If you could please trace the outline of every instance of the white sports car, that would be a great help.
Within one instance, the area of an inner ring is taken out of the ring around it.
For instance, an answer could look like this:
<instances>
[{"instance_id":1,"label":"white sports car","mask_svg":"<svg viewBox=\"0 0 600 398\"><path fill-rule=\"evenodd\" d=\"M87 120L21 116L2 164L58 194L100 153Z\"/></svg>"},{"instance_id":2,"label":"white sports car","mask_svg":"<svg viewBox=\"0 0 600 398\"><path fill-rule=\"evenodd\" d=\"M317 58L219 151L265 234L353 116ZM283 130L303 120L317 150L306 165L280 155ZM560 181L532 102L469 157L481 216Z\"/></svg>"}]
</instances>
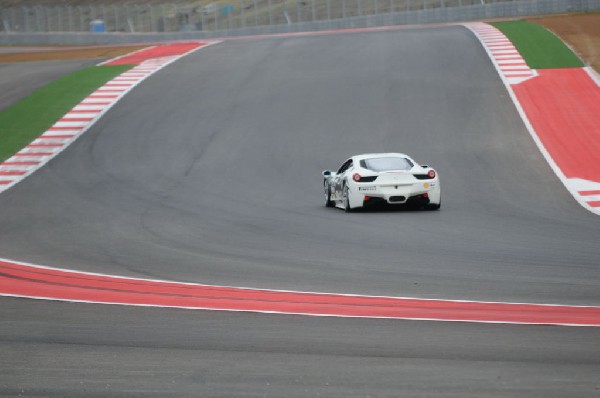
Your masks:
<instances>
[{"instance_id":1,"label":"white sports car","mask_svg":"<svg viewBox=\"0 0 600 398\"><path fill-rule=\"evenodd\" d=\"M420 165L408 156L400 153L360 154L352 157L344 162L336 173L329 170L323 171L324 183L325 203L326 207L339 207L349 212L355 209L372 205L385 203L390 204L411 204L430 210L438 210L441 205L441 194L439 177L434 169L426 165Z\"/></svg>"}]
</instances>

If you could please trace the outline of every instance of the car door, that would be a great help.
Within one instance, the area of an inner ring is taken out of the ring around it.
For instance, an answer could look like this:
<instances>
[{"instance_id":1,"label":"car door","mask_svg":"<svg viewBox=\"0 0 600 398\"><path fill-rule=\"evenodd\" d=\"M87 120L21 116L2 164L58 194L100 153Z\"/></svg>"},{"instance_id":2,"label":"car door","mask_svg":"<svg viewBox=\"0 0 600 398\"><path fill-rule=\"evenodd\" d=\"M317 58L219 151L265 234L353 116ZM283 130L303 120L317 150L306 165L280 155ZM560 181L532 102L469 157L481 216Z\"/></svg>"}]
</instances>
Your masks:
<instances>
[{"instance_id":1,"label":"car door","mask_svg":"<svg viewBox=\"0 0 600 398\"><path fill-rule=\"evenodd\" d=\"M352 159L347 159L342 165L337 172L333 182L333 187L335 194L336 200L341 200L343 196L343 183L345 178L346 172L352 164Z\"/></svg>"}]
</instances>

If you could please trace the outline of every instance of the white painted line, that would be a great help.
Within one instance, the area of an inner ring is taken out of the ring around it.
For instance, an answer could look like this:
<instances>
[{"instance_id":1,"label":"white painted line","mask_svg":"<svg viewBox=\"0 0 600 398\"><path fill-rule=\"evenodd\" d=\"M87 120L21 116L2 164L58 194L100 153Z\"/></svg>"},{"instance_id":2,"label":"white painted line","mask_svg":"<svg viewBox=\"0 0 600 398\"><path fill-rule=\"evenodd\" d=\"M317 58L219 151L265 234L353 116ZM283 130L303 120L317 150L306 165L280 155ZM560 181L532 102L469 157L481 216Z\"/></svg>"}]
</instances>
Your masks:
<instances>
[{"instance_id":1,"label":"white painted line","mask_svg":"<svg viewBox=\"0 0 600 398\"><path fill-rule=\"evenodd\" d=\"M491 53L494 55L502 55L515 54L519 54L517 50L515 49L511 49L509 50L491 50Z\"/></svg>"},{"instance_id":2,"label":"white painted line","mask_svg":"<svg viewBox=\"0 0 600 398\"><path fill-rule=\"evenodd\" d=\"M96 93L103 94L118 94L123 92L127 90L125 89L100 89L96 91Z\"/></svg>"},{"instance_id":3,"label":"white painted line","mask_svg":"<svg viewBox=\"0 0 600 398\"><path fill-rule=\"evenodd\" d=\"M57 127L84 127L88 125L90 123L88 122L64 122L58 121L60 122L57 122L52 126Z\"/></svg>"},{"instance_id":4,"label":"white painted line","mask_svg":"<svg viewBox=\"0 0 600 398\"><path fill-rule=\"evenodd\" d=\"M81 133L82 129L53 129L52 126L49 130L42 134L43 135L53 135L72 134L77 134Z\"/></svg>"},{"instance_id":5,"label":"white painted line","mask_svg":"<svg viewBox=\"0 0 600 398\"><path fill-rule=\"evenodd\" d=\"M596 84L596 85L600 87L600 75L592 68L588 66L584 68L585 71Z\"/></svg>"},{"instance_id":6,"label":"white painted line","mask_svg":"<svg viewBox=\"0 0 600 398\"><path fill-rule=\"evenodd\" d=\"M89 111L94 113L95 114L96 114L104 110L104 107L101 107L97 105L78 105L74 107L73 110L82 111Z\"/></svg>"},{"instance_id":7,"label":"white painted line","mask_svg":"<svg viewBox=\"0 0 600 398\"><path fill-rule=\"evenodd\" d=\"M97 95L96 96L92 95L90 95L80 104L86 104L91 103L98 104L102 103L107 105L113 102L114 98L118 97L119 96L115 96L110 98L101 97Z\"/></svg>"},{"instance_id":8,"label":"white painted line","mask_svg":"<svg viewBox=\"0 0 600 398\"><path fill-rule=\"evenodd\" d=\"M24 165L8 164L0 163L0 171L17 171L28 170L32 167L28 165ZM11 177L9 176L1 176L2 178L7 177Z\"/></svg>"},{"instance_id":9,"label":"white painted line","mask_svg":"<svg viewBox=\"0 0 600 398\"><path fill-rule=\"evenodd\" d=\"M498 50L509 49L514 50L516 51L515 47L511 44L503 44L499 45L488 45L489 48L494 52Z\"/></svg>"},{"instance_id":10,"label":"white painted line","mask_svg":"<svg viewBox=\"0 0 600 398\"><path fill-rule=\"evenodd\" d=\"M98 112L89 112L83 113L85 112L77 113L70 112L66 114L68 115L66 116L73 117L92 118L96 117L98 114Z\"/></svg>"},{"instance_id":11,"label":"white painted line","mask_svg":"<svg viewBox=\"0 0 600 398\"><path fill-rule=\"evenodd\" d=\"M496 54L494 57L498 60L498 59L502 60L503 59L518 59L523 60L523 59L518 53L516 54L504 55L500 55Z\"/></svg>"},{"instance_id":12,"label":"white painted line","mask_svg":"<svg viewBox=\"0 0 600 398\"><path fill-rule=\"evenodd\" d=\"M529 73L530 71L530 69L525 65L501 65L501 69L504 73L505 72L512 70L516 70L525 71Z\"/></svg>"},{"instance_id":13,"label":"white painted line","mask_svg":"<svg viewBox=\"0 0 600 398\"><path fill-rule=\"evenodd\" d=\"M497 62L499 65L510 64L520 64L526 66L527 66L523 59L520 59L514 58L512 59L503 59L497 60Z\"/></svg>"},{"instance_id":14,"label":"white painted line","mask_svg":"<svg viewBox=\"0 0 600 398\"><path fill-rule=\"evenodd\" d=\"M63 144L71 139L67 138L54 138L48 137L46 138L38 138L33 141L32 144L38 145L58 145Z\"/></svg>"}]
</instances>

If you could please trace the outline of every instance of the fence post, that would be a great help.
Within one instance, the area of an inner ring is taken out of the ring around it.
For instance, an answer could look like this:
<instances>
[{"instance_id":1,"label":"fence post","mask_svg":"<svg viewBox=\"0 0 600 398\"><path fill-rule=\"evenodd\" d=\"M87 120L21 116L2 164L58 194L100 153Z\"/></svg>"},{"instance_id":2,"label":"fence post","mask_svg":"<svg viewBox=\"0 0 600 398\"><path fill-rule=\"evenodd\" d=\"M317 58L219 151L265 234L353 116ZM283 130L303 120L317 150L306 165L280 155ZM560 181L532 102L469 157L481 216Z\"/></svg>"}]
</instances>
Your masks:
<instances>
[{"instance_id":1,"label":"fence post","mask_svg":"<svg viewBox=\"0 0 600 398\"><path fill-rule=\"evenodd\" d=\"M218 18L219 10L217 6L217 9L215 11L215 26L214 30L218 30L219 28L218 22Z\"/></svg>"},{"instance_id":2,"label":"fence post","mask_svg":"<svg viewBox=\"0 0 600 398\"><path fill-rule=\"evenodd\" d=\"M257 0L253 0L253 4L254 6L253 8L255 16L255 26L259 26L258 15Z\"/></svg>"},{"instance_id":3,"label":"fence post","mask_svg":"<svg viewBox=\"0 0 600 398\"><path fill-rule=\"evenodd\" d=\"M10 33L11 31L10 25L7 19L7 18L1 10L0 11L0 15L2 15L2 18L3 28L5 32Z\"/></svg>"},{"instance_id":4,"label":"fence post","mask_svg":"<svg viewBox=\"0 0 600 398\"><path fill-rule=\"evenodd\" d=\"M47 6L45 7L44 8L45 19L46 29L44 29L48 32L50 32L52 30L51 15L50 10L52 10L52 7L48 6Z\"/></svg>"},{"instance_id":5,"label":"fence post","mask_svg":"<svg viewBox=\"0 0 600 398\"><path fill-rule=\"evenodd\" d=\"M43 31L47 31L47 14L45 11L45 7L43 6L39 6L39 22L40 20L39 26L39 30L43 32Z\"/></svg>"},{"instance_id":6,"label":"fence post","mask_svg":"<svg viewBox=\"0 0 600 398\"><path fill-rule=\"evenodd\" d=\"M144 30L143 29L140 23L140 14L139 7L136 3L134 6L133 4L133 15L132 19L135 33L136 32L140 32Z\"/></svg>"},{"instance_id":7,"label":"fence post","mask_svg":"<svg viewBox=\"0 0 600 398\"><path fill-rule=\"evenodd\" d=\"M17 17L16 19L15 14L16 9L14 7L10 7L10 17L7 9L6 14L6 23L9 25L4 27L4 28L8 33L12 28L12 30L17 31L19 30L19 24L15 21L17 21Z\"/></svg>"},{"instance_id":8,"label":"fence post","mask_svg":"<svg viewBox=\"0 0 600 398\"><path fill-rule=\"evenodd\" d=\"M72 24L73 25L72 11L72 7L68 6L64 6L66 7L67 17L67 31L70 32L73 30Z\"/></svg>"},{"instance_id":9,"label":"fence post","mask_svg":"<svg viewBox=\"0 0 600 398\"><path fill-rule=\"evenodd\" d=\"M30 11L28 7L22 7L22 11L24 16L24 28L26 32L30 32L32 31L31 28Z\"/></svg>"},{"instance_id":10,"label":"fence post","mask_svg":"<svg viewBox=\"0 0 600 398\"><path fill-rule=\"evenodd\" d=\"M39 7L35 6L32 8L35 14L34 17L35 27L34 31L37 32L39 31L39 26L40 24L39 19L39 15L38 8Z\"/></svg>"},{"instance_id":11,"label":"fence post","mask_svg":"<svg viewBox=\"0 0 600 398\"><path fill-rule=\"evenodd\" d=\"M84 18L83 7L79 6L78 7L80 24L79 29L80 32L84 31Z\"/></svg>"},{"instance_id":12,"label":"fence post","mask_svg":"<svg viewBox=\"0 0 600 398\"><path fill-rule=\"evenodd\" d=\"M268 0L268 6L267 4L268 10L269 26L273 25L272 24L272 12L271 8L272 4L271 0Z\"/></svg>"},{"instance_id":13,"label":"fence post","mask_svg":"<svg viewBox=\"0 0 600 398\"><path fill-rule=\"evenodd\" d=\"M244 28L246 27L245 15L245 11L244 7L243 0L240 0L240 13L241 23L241 27Z\"/></svg>"},{"instance_id":14,"label":"fence post","mask_svg":"<svg viewBox=\"0 0 600 398\"><path fill-rule=\"evenodd\" d=\"M311 0L311 5L312 11L311 9L312 15L312 22L315 22L316 12L315 4L315 0Z\"/></svg>"}]
</instances>

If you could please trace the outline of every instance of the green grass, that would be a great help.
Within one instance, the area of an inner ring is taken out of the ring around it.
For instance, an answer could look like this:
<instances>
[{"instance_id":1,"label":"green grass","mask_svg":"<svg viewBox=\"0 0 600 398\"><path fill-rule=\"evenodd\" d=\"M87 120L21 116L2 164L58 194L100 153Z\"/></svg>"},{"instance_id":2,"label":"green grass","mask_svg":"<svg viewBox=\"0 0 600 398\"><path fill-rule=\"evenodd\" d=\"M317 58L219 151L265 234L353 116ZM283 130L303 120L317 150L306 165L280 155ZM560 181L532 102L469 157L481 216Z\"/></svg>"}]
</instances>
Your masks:
<instances>
[{"instance_id":1,"label":"green grass","mask_svg":"<svg viewBox=\"0 0 600 398\"><path fill-rule=\"evenodd\" d=\"M583 63L559 38L542 26L523 20L499 22L491 23L506 35L519 51L531 69L564 68L583 67Z\"/></svg>"},{"instance_id":2,"label":"green grass","mask_svg":"<svg viewBox=\"0 0 600 398\"><path fill-rule=\"evenodd\" d=\"M119 66L96 66L83 69L60 78L45 86L0 112L0 162L5 160L25 146L48 129L59 119L88 95L114 77L131 68L130 64Z\"/></svg>"}]
</instances>

